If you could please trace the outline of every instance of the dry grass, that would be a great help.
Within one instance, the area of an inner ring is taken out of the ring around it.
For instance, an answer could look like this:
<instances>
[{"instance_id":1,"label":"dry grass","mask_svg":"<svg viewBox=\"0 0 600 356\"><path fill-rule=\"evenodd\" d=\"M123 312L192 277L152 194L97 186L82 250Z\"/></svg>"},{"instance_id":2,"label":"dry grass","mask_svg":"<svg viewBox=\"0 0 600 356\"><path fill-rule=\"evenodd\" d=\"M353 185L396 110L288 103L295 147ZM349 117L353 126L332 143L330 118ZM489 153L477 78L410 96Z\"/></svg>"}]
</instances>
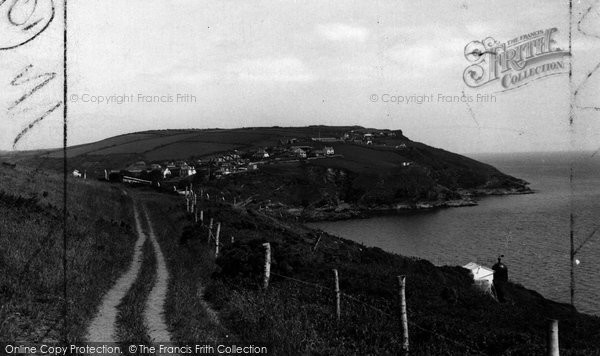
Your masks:
<instances>
[{"instance_id":1,"label":"dry grass","mask_svg":"<svg viewBox=\"0 0 600 356\"><path fill-rule=\"evenodd\" d=\"M217 269L211 266L213 246L206 246L206 229L195 227L182 215L182 204L177 205L162 215L178 216L178 228L170 231L184 231L188 242L182 246L175 245L176 235L166 241L172 261L171 268L180 271L181 285L199 280L205 281L207 300L219 314L221 323L242 343L267 344L273 354L321 354L328 355L397 354L400 348L401 336L397 314L397 275L408 275L407 296L411 326L412 355L455 355L476 354L503 355L541 354L545 346L546 318L560 319L562 355L593 354L598 350L598 329L600 318L576 313L567 306L547 300L538 294L515 285L509 285L510 303L501 305L474 288L466 270L459 267L436 267L427 261L390 254L376 248L370 248L325 234L317 250L313 253L314 237L307 234L308 230L293 223L277 223L254 212L237 211L220 204L205 208L215 220L223 223L221 233L223 243ZM366 303L371 307L342 296L342 320L338 324L335 319L331 268L339 269L341 291ZM271 243L273 261L271 281L267 292L259 288L264 253L261 246L265 240ZM177 332L180 340L204 340L202 333L193 332L189 326L196 322L182 315L178 322ZM171 312L195 303L194 297L180 292L172 295ZM283 275L320 285L324 290L276 276ZM234 235L237 241L232 245L228 240L229 235ZM189 228L181 229L187 222Z\"/></svg>"},{"instance_id":2,"label":"dry grass","mask_svg":"<svg viewBox=\"0 0 600 356\"><path fill-rule=\"evenodd\" d=\"M63 180L61 175L25 167L10 168L2 166L0 172L0 274L4 277L0 281L0 340L38 342L44 340L61 340L65 338L72 342L81 340L88 321L94 314L103 294L128 266L136 234L132 229L131 200L120 190L99 182L69 179L67 233L68 238L67 269L68 317L63 321L63 269L62 265L63 247L63 225L62 210Z\"/></svg>"},{"instance_id":3,"label":"dry grass","mask_svg":"<svg viewBox=\"0 0 600 356\"><path fill-rule=\"evenodd\" d=\"M148 239L144 245L142 266L137 279L130 290L122 301L118 307L119 313L117 317L118 333L121 342L150 345L151 341L148 335L148 329L144 322L143 313L149 293L154 283L156 272L156 260L151 243ZM123 349L126 349L126 345L123 345Z\"/></svg>"},{"instance_id":4,"label":"dry grass","mask_svg":"<svg viewBox=\"0 0 600 356\"><path fill-rule=\"evenodd\" d=\"M217 316L206 302L203 295L203 288L210 280L210 276L215 270L214 258L209 251L199 248L200 238L184 246L180 244L181 228L189 224L179 204L180 198L167 195L140 191L137 196L146 202L150 217L154 224L157 237L165 257L170 276L165 312L166 320L174 342L178 343L201 342L227 342L236 340L221 324Z\"/></svg>"}]
</instances>

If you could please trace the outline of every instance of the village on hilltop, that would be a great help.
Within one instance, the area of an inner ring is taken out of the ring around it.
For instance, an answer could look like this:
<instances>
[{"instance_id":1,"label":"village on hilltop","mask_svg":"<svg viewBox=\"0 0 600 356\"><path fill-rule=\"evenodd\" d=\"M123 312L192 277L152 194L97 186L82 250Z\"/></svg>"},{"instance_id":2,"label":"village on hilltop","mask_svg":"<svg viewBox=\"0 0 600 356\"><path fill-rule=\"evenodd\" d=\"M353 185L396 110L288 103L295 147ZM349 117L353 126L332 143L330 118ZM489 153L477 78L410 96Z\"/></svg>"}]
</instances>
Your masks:
<instances>
[{"instance_id":1,"label":"village on hilltop","mask_svg":"<svg viewBox=\"0 0 600 356\"><path fill-rule=\"evenodd\" d=\"M155 185L160 186L161 182L175 183L180 180L199 174L203 175L209 179L218 179L225 176L257 171L260 165L266 164L287 163L337 157L342 159L344 155L336 154L333 143L343 143L359 145L387 145L377 140L386 137L396 137L398 132L401 136L402 131L357 129L345 132L339 137L308 137L300 138L292 137L278 140L277 145L266 147L255 147L243 150L235 150L197 157L187 160L171 160L159 162L152 162L138 161L123 169L106 169L102 178L107 181ZM85 178L86 171L73 170L72 175L78 178ZM407 147L404 142L392 148L403 149ZM408 166L412 162L404 162L403 166Z\"/></svg>"}]
</instances>

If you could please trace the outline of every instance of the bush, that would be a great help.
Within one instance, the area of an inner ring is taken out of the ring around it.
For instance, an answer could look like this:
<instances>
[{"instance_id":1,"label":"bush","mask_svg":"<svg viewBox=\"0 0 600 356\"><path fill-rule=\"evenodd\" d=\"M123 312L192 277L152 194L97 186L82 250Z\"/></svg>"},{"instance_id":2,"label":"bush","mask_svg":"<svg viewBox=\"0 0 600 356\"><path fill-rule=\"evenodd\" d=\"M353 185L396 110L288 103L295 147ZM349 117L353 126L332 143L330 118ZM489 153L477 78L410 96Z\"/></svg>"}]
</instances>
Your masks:
<instances>
[{"instance_id":1,"label":"bush","mask_svg":"<svg viewBox=\"0 0 600 356\"><path fill-rule=\"evenodd\" d=\"M216 264L220 267L220 271L219 275L229 277L239 277L255 279L262 275L264 263L264 247L261 245L266 241L262 239L254 239L250 240L240 241L223 249L220 255L216 260Z\"/></svg>"}]
</instances>

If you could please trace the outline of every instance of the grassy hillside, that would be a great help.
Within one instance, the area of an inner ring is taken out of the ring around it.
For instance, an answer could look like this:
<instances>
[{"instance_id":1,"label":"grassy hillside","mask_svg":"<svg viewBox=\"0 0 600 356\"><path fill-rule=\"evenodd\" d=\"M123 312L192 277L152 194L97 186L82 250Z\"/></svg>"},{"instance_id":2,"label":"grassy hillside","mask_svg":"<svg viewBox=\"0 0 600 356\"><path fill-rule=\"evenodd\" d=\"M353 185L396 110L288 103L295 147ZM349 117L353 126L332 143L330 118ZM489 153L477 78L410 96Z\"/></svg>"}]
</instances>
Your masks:
<instances>
[{"instance_id":1,"label":"grassy hillside","mask_svg":"<svg viewBox=\"0 0 600 356\"><path fill-rule=\"evenodd\" d=\"M468 195L487 194L499 194L529 192L526 182L503 174L493 167L459 155L414 143L414 149L409 148L401 152L391 149L342 143L331 144L343 157L331 158L260 166L259 171L248 175L227 176L222 179L208 182L201 176L195 177L194 183L215 187L231 200L235 197L238 201L251 199L254 207L269 205L275 215L284 214L294 211L293 215L309 220L344 218L400 209L413 209L421 205L444 206L455 202L459 205L474 204ZM407 167L400 166L407 160L417 163Z\"/></svg>"},{"instance_id":2,"label":"grassy hillside","mask_svg":"<svg viewBox=\"0 0 600 356\"><path fill-rule=\"evenodd\" d=\"M187 130L158 130L127 134L114 137L92 143L70 147L68 151L68 158L84 155L128 154L135 153L149 160L154 159L154 155L166 155L170 154L169 158L176 159L184 159L194 155L202 155L219 152L218 148L223 144L222 150L255 146L266 146L275 145L280 138L303 137L312 137L334 135L338 136L354 127L316 127L280 128L279 127L227 129ZM52 158L62 158L62 150L48 152L47 157ZM190 146L179 145L180 142L194 143Z\"/></svg>"},{"instance_id":3,"label":"grassy hillside","mask_svg":"<svg viewBox=\"0 0 600 356\"><path fill-rule=\"evenodd\" d=\"M467 270L457 267L436 267L427 261L388 253L315 231L294 223L280 221L253 209L233 208L230 204L203 201L201 206L207 217L222 223L220 257L214 260L214 242L207 243L208 228L194 223L185 212L183 197L172 195L148 198L150 209L164 220L163 225L170 228L171 234L165 234L161 242L169 255L170 268L176 272L179 280L171 291L172 298L167 306L169 323L176 332L176 341L204 339L207 331L205 320L211 317L199 311L203 302L196 298L203 295L219 316L219 326L210 330L211 340L226 340L250 344L269 344L272 354L375 355L399 353L401 337L397 314L397 275L406 275L411 355L536 355L544 353L547 318L559 319L561 355L595 355L600 349L600 318L578 313L568 305L552 302L533 291L512 283L508 287L509 303L501 304L473 286ZM266 291L261 289L264 241L271 243L273 260L270 286ZM340 278L342 318L338 323L335 316L332 269L338 269ZM200 290L192 288L197 282L205 286Z\"/></svg>"},{"instance_id":4,"label":"grassy hillside","mask_svg":"<svg viewBox=\"0 0 600 356\"><path fill-rule=\"evenodd\" d=\"M472 204L469 195L519 193L530 192L526 182L504 174L491 166L463 156L413 141L396 131L394 135L378 136L374 145L359 144L352 141L327 143L334 148L337 156L324 159L302 160L294 164L275 164L261 165L258 174L231 178L229 183L217 183L221 188L245 198L253 195L256 202L280 202L292 208L317 207L330 207L334 209L341 203L348 203L357 211L395 209L399 207L409 208L418 204L432 203L436 206L443 206L449 201L456 201L453 205ZM137 161L163 163L167 161L201 159L213 154L230 152L235 149L247 152L262 147L275 147L294 137L300 144L318 147L325 145L310 140L316 137L340 137L349 132L358 134L380 130L357 127L310 126L306 127L269 127L230 129L149 131L124 135L68 149L69 169L85 170L91 177L102 176L104 169L122 169ZM62 167L61 151L40 152L26 157L27 162L51 169ZM195 179L199 183L207 178L200 173ZM241 189L250 185L252 189Z\"/></svg>"},{"instance_id":5,"label":"grassy hillside","mask_svg":"<svg viewBox=\"0 0 600 356\"><path fill-rule=\"evenodd\" d=\"M89 319L93 316L103 294L114 282L120 273L128 266L135 238L132 228L131 201L119 188L88 180L68 180L68 245L67 252L68 270L67 277L69 314L67 320L63 320L63 270L62 266L63 246L63 224L62 205L63 175L18 165L13 168L1 164L0 169L0 277L0 341L40 342L64 339L63 326L67 326L67 337L71 342L81 340Z\"/></svg>"},{"instance_id":6,"label":"grassy hillside","mask_svg":"<svg viewBox=\"0 0 600 356\"><path fill-rule=\"evenodd\" d=\"M121 184L69 178L68 256L69 320L62 320L62 175L39 168L61 169L60 152L39 152L5 158L17 164L0 164L0 275L8 277L0 279L0 340L42 341L60 339L60 327L67 324L69 341L79 341L103 294L129 264L135 238L132 228L132 197L143 202L148 208L171 275L164 315L175 343L230 341L248 344L268 344L273 354L377 355L398 353L401 341L397 315L397 275L406 275L412 355L527 355L544 353L547 318L560 319L561 355L594 355L600 350L600 318L577 313L572 307L547 300L535 292L515 284L508 284L508 303L500 304L474 287L467 271L459 267L436 267L428 261L392 254L308 229L282 214L292 207L337 209L347 201L359 206L458 198L464 189L476 192L524 190L527 184L475 160L421 144L400 135L386 140L387 145L371 146L342 143L332 144L343 157L263 165L258 172L209 181L197 175L194 187L202 186L214 200L200 202L206 218L221 222L220 257L214 259L215 242L207 242L208 228L196 223L185 213L183 197L149 188L131 188ZM245 148L271 145L280 138L338 135L351 128L310 127L306 128L265 128L230 130L195 130L159 131L128 135L70 149L69 169L86 167L90 170L129 164L141 158L151 162L154 154L178 158L197 157L227 146ZM119 308L119 334L139 342L149 342L140 314L154 276L153 267L157 264L147 243L141 274ZM267 291L260 288L264 241L272 244L272 277ZM340 322L335 321L331 269L339 270L342 314ZM254 203L232 206L233 199L254 199ZM416 163L406 168L400 163L408 161ZM407 147L395 148L401 142Z\"/></svg>"},{"instance_id":7,"label":"grassy hillside","mask_svg":"<svg viewBox=\"0 0 600 356\"><path fill-rule=\"evenodd\" d=\"M142 160L149 162L156 161L190 159L235 149L244 149L277 145L279 139L295 137L317 137L320 133L324 136L334 134L339 135L352 127L317 127L281 128L273 127L271 128L252 128L197 130L193 129L183 130L158 130L127 134L114 137L92 143L69 147L67 151L70 169L86 169L90 174L99 175L106 169L121 169L134 162ZM29 164L55 170L62 169L62 149L30 152L20 152L16 154L9 154L9 159L25 159Z\"/></svg>"}]
</instances>

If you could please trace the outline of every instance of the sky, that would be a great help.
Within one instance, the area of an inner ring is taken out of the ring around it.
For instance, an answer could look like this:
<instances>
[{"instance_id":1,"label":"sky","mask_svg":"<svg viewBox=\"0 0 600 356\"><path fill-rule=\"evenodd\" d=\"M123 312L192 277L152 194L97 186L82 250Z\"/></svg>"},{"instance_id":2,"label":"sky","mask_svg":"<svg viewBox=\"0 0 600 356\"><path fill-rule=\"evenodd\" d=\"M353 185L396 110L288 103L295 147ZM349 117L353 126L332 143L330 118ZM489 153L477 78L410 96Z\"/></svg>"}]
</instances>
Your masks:
<instances>
[{"instance_id":1,"label":"sky","mask_svg":"<svg viewBox=\"0 0 600 356\"><path fill-rule=\"evenodd\" d=\"M459 153L592 150L600 148L600 110L578 108L593 106L600 88L600 78L591 75L583 87L579 87L596 64L600 48L600 11L594 1L575 1L574 19L581 18L590 5L592 9L573 34L573 87L566 74L548 77L503 93L497 83L472 89L463 82L463 73L469 64L463 53L467 43L492 37L500 43L536 31L556 27L555 45L567 50L569 22L568 1L409 1L405 0L369 1L241 1L72 0L68 6L68 142L72 146L130 132L169 128L227 128L256 126L351 125L402 130L411 139ZM52 112L26 132L15 145L15 137L62 98L62 49L63 23L61 3L53 2L57 14L46 30L30 42L14 50L0 51L0 113L3 117L0 150L60 147L62 143L62 109ZM16 109L8 109L29 87L9 84L30 63L30 74L56 73L56 77ZM395 103L391 98L418 96L434 97L430 103ZM441 97L461 96L473 97L473 103L439 101ZM573 125L569 125L572 87L579 89L573 111ZM477 95L495 94L494 102L476 102ZM2 21L2 5L0 9L0 34Z\"/></svg>"}]
</instances>

